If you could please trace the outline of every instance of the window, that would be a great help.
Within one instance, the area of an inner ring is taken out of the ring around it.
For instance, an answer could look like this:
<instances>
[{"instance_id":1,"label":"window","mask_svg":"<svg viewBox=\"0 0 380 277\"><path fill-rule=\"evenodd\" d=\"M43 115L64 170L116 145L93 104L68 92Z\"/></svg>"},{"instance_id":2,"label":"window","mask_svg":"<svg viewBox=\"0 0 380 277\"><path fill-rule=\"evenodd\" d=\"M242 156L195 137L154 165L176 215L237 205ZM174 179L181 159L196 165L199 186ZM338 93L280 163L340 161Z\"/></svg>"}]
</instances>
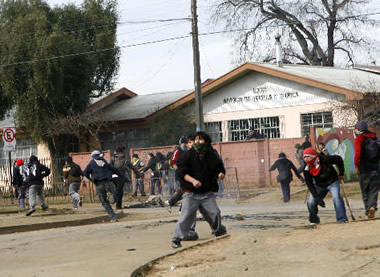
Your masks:
<instances>
[{"instance_id":1,"label":"window","mask_svg":"<svg viewBox=\"0 0 380 277\"><path fill-rule=\"evenodd\" d=\"M317 113L313 113L301 114L301 122L302 136L309 134L309 127L312 126L318 128L329 128L333 127L333 121L332 112L319 112Z\"/></svg>"},{"instance_id":2,"label":"window","mask_svg":"<svg viewBox=\"0 0 380 277\"><path fill-rule=\"evenodd\" d=\"M220 121L218 122L206 122L205 125L205 130L210 136L213 142L221 142L222 140L222 125Z\"/></svg>"},{"instance_id":3,"label":"window","mask_svg":"<svg viewBox=\"0 0 380 277\"><path fill-rule=\"evenodd\" d=\"M134 129L122 131L118 131L106 133L100 133L99 137L101 142L101 146L104 151L108 149L112 151L116 150L116 148L120 147L124 147L128 149L131 148L135 148L148 147L150 142L149 139L149 129L145 128L139 129Z\"/></svg>"},{"instance_id":4,"label":"window","mask_svg":"<svg viewBox=\"0 0 380 277\"><path fill-rule=\"evenodd\" d=\"M268 138L280 138L280 122L279 117L266 117L262 118L255 118L247 119L233 120L229 121L229 141L237 141L244 140L248 136L249 130L251 127L255 130L259 131L263 135Z\"/></svg>"}]
</instances>

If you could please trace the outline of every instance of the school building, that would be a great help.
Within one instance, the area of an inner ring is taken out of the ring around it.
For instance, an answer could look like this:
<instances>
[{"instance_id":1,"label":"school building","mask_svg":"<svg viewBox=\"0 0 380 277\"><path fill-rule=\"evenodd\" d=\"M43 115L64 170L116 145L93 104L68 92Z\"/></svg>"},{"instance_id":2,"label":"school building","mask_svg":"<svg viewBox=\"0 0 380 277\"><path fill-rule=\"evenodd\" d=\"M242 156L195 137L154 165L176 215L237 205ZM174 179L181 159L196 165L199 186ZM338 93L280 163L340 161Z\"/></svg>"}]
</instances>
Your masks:
<instances>
[{"instance_id":1,"label":"school building","mask_svg":"<svg viewBox=\"0 0 380 277\"><path fill-rule=\"evenodd\" d=\"M281 65L262 63L246 63L214 80L209 80L203 84L202 89L205 130L211 135L214 142L230 143L244 141L251 127L263 134L269 140L290 140L289 147L295 141L303 142L302 137L309 133L310 127L327 128L353 127L357 120L356 116L353 112L340 108L347 101L364 99L365 93L375 93L380 91L380 67L364 67L342 68L301 65ZM122 88L100 100L89 107L89 111L100 111L104 114L105 120L114 123L99 134L100 149L113 151L116 147L123 146L129 149L150 147L150 123L156 116L180 107L185 107L189 115L195 115L194 91L187 90L140 95L125 88ZM28 138L18 137L16 133L17 145L22 147L22 153L14 152L14 157L37 155L48 155L45 148L34 143ZM14 127L14 122L12 116L0 122L0 127ZM7 158L5 152L0 152L0 159ZM80 151L87 152L94 150L82 147ZM373 112L378 112L379 107L375 107ZM277 158L273 156L270 160Z\"/></svg>"}]
</instances>

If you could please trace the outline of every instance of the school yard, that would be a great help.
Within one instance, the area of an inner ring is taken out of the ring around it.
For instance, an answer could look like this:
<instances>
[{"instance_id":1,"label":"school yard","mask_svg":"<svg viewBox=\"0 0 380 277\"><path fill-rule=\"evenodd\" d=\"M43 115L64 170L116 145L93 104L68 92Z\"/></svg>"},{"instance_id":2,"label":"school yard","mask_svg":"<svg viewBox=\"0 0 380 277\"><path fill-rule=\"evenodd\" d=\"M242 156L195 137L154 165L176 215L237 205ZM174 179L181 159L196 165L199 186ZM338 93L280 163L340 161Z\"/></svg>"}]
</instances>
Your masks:
<instances>
[{"instance_id":1,"label":"school yard","mask_svg":"<svg viewBox=\"0 0 380 277\"><path fill-rule=\"evenodd\" d=\"M218 200L229 235L216 240L211 236L208 224L199 219L196 229L200 237L199 241L182 243L183 247L178 250L171 249L170 241L178 214L178 208L174 208L170 214L165 207L123 209L119 222L110 224L100 204L86 204L78 211L72 211L69 204L51 204L48 212L38 212L27 218L24 213L16 213L9 209L3 208L0 217L0 255L1 265L0 276L152 276L380 276L380 219L380 211L375 220L364 219L361 197L357 192L358 184L346 184L346 191L356 221L352 220L349 210L346 212L351 222L344 224L335 224L335 213L331 199L327 199L325 209L320 209L321 225L309 226L307 218L308 214L305 202L306 187L292 187L292 200L287 204L281 203L281 193L279 189L262 189L253 194L243 193L239 199L225 197ZM127 204L137 204L136 200Z\"/></svg>"}]
</instances>

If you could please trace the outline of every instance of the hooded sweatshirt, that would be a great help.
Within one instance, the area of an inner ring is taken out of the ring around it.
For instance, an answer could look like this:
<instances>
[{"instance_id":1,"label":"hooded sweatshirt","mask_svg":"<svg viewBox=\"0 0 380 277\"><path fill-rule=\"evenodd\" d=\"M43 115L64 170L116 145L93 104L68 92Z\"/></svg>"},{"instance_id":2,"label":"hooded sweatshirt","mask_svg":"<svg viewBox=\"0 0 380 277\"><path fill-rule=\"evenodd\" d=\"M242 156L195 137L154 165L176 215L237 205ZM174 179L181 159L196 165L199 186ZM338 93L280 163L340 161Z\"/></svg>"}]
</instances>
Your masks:
<instances>
[{"instance_id":1,"label":"hooded sweatshirt","mask_svg":"<svg viewBox=\"0 0 380 277\"><path fill-rule=\"evenodd\" d=\"M84 175L88 178L90 178L90 173L92 176L92 181L96 184L101 181L108 181L112 180L112 173L113 173L119 176L128 180L128 177L126 176L119 170L110 164L108 163L101 157L93 155L93 158L87 166L84 171Z\"/></svg>"},{"instance_id":2,"label":"hooded sweatshirt","mask_svg":"<svg viewBox=\"0 0 380 277\"><path fill-rule=\"evenodd\" d=\"M376 134L371 132L367 130L362 131L364 133L357 136L354 143L355 154L354 161L355 167L360 169L359 170L362 172L367 172L376 171L378 170L378 166L377 162L366 160L362 155L363 150L362 152L363 142L368 138L376 139Z\"/></svg>"}]
</instances>

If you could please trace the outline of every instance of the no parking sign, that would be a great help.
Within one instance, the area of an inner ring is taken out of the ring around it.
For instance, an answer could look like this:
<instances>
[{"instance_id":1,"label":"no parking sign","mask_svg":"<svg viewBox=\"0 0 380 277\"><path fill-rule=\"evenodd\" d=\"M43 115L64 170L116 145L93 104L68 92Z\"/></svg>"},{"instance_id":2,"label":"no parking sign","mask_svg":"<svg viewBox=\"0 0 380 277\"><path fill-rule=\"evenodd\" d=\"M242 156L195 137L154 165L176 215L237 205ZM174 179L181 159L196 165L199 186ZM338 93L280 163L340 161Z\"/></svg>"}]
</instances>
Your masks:
<instances>
[{"instance_id":1,"label":"no parking sign","mask_svg":"<svg viewBox=\"0 0 380 277\"><path fill-rule=\"evenodd\" d=\"M16 138L15 136L16 132L15 128L11 128L7 127L9 128L3 128L3 138L4 146L3 151L12 152L14 152L16 149Z\"/></svg>"}]
</instances>

